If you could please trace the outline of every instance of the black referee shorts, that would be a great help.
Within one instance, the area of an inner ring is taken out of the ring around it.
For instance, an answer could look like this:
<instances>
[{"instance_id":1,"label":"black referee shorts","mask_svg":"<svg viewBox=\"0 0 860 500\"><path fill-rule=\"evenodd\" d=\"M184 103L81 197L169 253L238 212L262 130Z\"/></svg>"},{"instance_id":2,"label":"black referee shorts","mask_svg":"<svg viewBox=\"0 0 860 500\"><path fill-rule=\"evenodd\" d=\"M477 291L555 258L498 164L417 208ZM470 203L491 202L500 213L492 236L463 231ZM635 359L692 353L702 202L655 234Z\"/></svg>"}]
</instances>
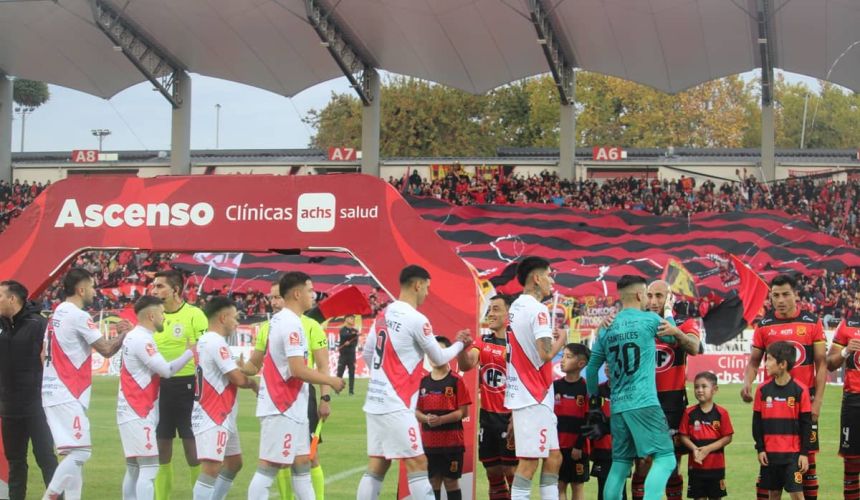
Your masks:
<instances>
[{"instance_id":1,"label":"black referee shorts","mask_svg":"<svg viewBox=\"0 0 860 500\"><path fill-rule=\"evenodd\" d=\"M159 420L156 430L156 439L172 439L178 436L183 439L193 439L194 435L191 426L191 416L193 408L195 376L185 376L160 380L159 408Z\"/></svg>"}]
</instances>

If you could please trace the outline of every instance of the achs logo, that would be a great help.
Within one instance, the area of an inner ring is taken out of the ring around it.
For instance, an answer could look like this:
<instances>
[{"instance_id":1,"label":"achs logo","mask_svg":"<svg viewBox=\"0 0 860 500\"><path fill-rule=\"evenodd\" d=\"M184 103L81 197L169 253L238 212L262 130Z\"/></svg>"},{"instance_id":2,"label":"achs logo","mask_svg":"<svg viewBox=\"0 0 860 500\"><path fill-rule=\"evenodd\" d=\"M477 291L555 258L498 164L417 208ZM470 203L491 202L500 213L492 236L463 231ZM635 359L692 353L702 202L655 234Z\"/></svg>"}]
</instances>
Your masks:
<instances>
[{"instance_id":1,"label":"achs logo","mask_svg":"<svg viewBox=\"0 0 860 500\"><path fill-rule=\"evenodd\" d=\"M145 344L145 349L147 353L150 357L155 355L155 349L153 344L149 343Z\"/></svg>"},{"instance_id":2,"label":"achs logo","mask_svg":"<svg viewBox=\"0 0 860 500\"><path fill-rule=\"evenodd\" d=\"M95 228L105 225L109 227L119 227L125 225L131 227L147 226L151 227L162 226L186 226L190 223L199 226L209 225L214 218L214 208L206 202L200 202L193 205L181 202L172 204L162 203L153 203L145 204L133 203L126 206L115 204L104 205L98 204L93 204L85 206L82 211L75 199L66 199L55 222L55 227L62 228L68 225L80 228L86 227Z\"/></svg>"},{"instance_id":3,"label":"achs logo","mask_svg":"<svg viewBox=\"0 0 860 500\"><path fill-rule=\"evenodd\" d=\"M219 351L220 355L223 360L226 360L230 358L230 353L228 348L226 347L220 347Z\"/></svg>"},{"instance_id":4,"label":"achs logo","mask_svg":"<svg viewBox=\"0 0 860 500\"><path fill-rule=\"evenodd\" d=\"M297 227L299 231L306 232L328 232L334 229L335 225L336 205L336 199L334 195L330 193L306 193L299 196L297 204Z\"/></svg>"},{"instance_id":5,"label":"achs logo","mask_svg":"<svg viewBox=\"0 0 860 500\"><path fill-rule=\"evenodd\" d=\"M300 335L296 332L291 332L289 335L289 339L288 341L290 346L297 346L301 344L301 340Z\"/></svg>"}]
</instances>

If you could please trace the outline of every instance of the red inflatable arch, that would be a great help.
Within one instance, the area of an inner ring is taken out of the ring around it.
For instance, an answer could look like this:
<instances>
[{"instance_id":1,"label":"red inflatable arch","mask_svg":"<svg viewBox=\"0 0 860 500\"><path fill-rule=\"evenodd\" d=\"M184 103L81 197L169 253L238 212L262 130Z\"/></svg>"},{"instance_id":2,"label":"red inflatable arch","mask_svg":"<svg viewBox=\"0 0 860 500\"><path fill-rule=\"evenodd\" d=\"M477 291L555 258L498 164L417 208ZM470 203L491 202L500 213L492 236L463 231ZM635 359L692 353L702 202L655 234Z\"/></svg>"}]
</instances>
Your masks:
<instances>
[{"instance_id":1,"label":"red inflatable arch","mask_svg":"<svg viewBox=\"0 0 860 500\"><path fill-rule=\"evenodd\" d=\"M308 249L338 249L351 253L387 291L397 294L399 271L408 263L426 267L432 276L431 294L422 308L438 332L450 336L462 327L478 332L478 291L470 270L442 239L412 209L395 189L379 178L357 175L298 176L237 175L141 178L133 177L81 177L61 181L48 188L0 236L0 279L14 279L26 285L35 296L60 275L75 255L89 249L130 249L165 252L215 251L220 252L259 252ZM464 468L463 492L474 499L475 404L466 425L467 447ZM466 375L468 387L475 393L476 375L474 370Z\"/></svg>"}]
</instances>

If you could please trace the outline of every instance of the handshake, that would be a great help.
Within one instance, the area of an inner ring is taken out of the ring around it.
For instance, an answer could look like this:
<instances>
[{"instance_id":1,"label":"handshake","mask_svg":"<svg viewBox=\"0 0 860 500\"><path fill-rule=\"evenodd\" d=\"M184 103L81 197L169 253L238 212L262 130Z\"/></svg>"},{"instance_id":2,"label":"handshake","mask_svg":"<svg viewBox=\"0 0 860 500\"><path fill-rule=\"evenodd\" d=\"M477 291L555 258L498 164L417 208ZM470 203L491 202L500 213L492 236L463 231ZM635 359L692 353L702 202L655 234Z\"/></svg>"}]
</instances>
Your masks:
<instances>
[{"instance_id":1,"label":"handshake","mask_svg":"<svg viewBox=\"0 0 860 500\"><path fill-rule=\"evenodd\" d=\"M473 339L471 333L469 329L465 329L457 332L455 337L455 341L459 341L463 343L464 349L473 343Z\"/></svg>"},{"instance_id":2,"label":"handshake","mask_svg":"<svg viewBox=\"0 0 860 500\"><path fill-rule=\"evenodd\" d=\"M588 439L593 440L597 440L610 433L609 422L602 410L603 400L600 396L592 396L589 400L589 408L586 419L586 424L581 429L582 434Z\"/></svg>"}]
</instances>

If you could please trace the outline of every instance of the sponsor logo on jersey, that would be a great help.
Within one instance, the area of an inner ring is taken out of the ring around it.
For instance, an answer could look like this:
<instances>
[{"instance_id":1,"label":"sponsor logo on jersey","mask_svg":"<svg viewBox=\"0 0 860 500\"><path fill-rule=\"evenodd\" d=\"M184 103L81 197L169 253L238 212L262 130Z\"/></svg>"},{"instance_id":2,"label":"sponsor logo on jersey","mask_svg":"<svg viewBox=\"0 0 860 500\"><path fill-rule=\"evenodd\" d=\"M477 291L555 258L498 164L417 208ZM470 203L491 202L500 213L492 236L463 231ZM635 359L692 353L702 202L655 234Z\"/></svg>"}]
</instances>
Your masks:
<instances>
[{"instance_id":1,"label":"sponsor logo on jersey","mask_svg":"<svg viewBox=\"0 0 860 500\"><path fill-rule=\"evenodd\" d=\"M481 368L481 380L484 390L491 392L504 392L506 384L505 368L494 363L483 364Z\"/></svg>"},{"instance_id":2,"label":"sponsor logo on jersey","mask_svg":"<svg viewBox=\"0 0 860 500\"><path fill-rule=\"evenodd\" d=\"M795 398L793 397L788 397L787 400L787 405L789 408L793 408L795 405Z\"/></svg>"},{"instance_id":3,"label":"sponsor logo on jersey","mask_svg":"<svg viewBox=\"0 0 860 500\"><path fill-rule=\"evenodd\" d=\"M173 332L173 336L176 338L181 338L183 334L183 329L184 331L182 324L177 322L172 327Z\"/></svg>"},{"instance_id":4,"label":"sponsor logo on jersey","mask_svg":"<svg viewBox=\"0 0 860 500\"><path fill-rule=\"evenodd\" d=\"M156 351L154 345L150 343L145 344L145 349L147 353L150 357L154 355Z\"/></svg>"},{"instance_id":5,"label":"sponsor logo on jersey","mask_svg":"<svg viewBox=\"0 0 860 500\"><path fill-rule=\"evenodd\" d=\"M445 387L445 396L448 397L452 397L454 396L454 392L453 387Z\"/></svg>"},{"instance_id":6,"label":"sponsor logo on jersey","mask_svg":"<svg viewBox=\"0 0 860 500\"><path fill-rule=\"evenodd\" d=\"M538 319L538 323L541 327L548 324L548 317L547 313L543 312L539 312L537 317Z\"/></svg>"},{"instance_id":7,"label":"sponsor logo on jersey","mask_svg":"<svg viewBox=\"0 0 860 500\"><path fill-rule=\"evenodd\" d=\"M106 226L113 228L123 226L133 227L186 226L190 223L197 226L205 226L211 223L214 218L214 208L208 203L202 201L192 205L188 203L180 202L171 204L163 203L151 203L145 204L133 203L126 206L118 204L89 204L81 210L76 199L66 199L54 224L55 228L62 228L68 225L79 228L96 228Z\"/></svg>"},{"instance_id":8,"label":"sponsor logo on jersey","mask_svg":"<svg viewBox=\"0 0 860 500\"><path fill-rule=\"evenodd\" d=\"M803 365L806 360L806 351L805 346L798 342L794 341L788 341L794 346L796 354L794 366L799 366Z\"/></svg>"},{"instance_id":9,"label":"sponsor logo on jersey","mask_svg":"<svg viewBox=\"0 0 860 500\"><path fill-rule=\"evenodd\" d=\"M432 335L432 328L429 322L424 324L422 328L423 328L423 335L428 336Z\"/></svg>"},{"instance_id":10,"label":"sponsor logo on jersey","mask_svg":"<svg viewBox=\"0 0 860 500\"><path fill-rule=\"evenodd\" d=\"M87 327L90 329L97 329L97 325L91 320L93 319L87 319Z\"/></svg>"},{"instance_id":11,"label":"sponsor logo on jersey","mask_svg":"<svg viewBox=\"0 0 860 500\"><path fill-rule=\"evenodd\" d=\"M713 429L718 431L721 427L721 421L719 420L715 420L711 422L711 424Z\"/></svg>"},{"instance_id":12,"label":"sponsor logo on jersey","mask_svg":"<svg viewBox=\"0 0 860 500\"><path fill-rule=\"evenodd\" d=\"M805 336L807 332L807 330L805 326L798 326L796 329L797 335L800 336Z\"/></svg>"},{"instance_id":13,"label":"sponsor logo on jersey","mask_svg":"<svg viewBox=\"0 0 860 500\"><path fill-rule=\"evenodd\" d=\"M301 338L298 332L291 332L288 339L289 345L293 346L297 346L301 344Z\"/></svg>"},{"instance_id":14,"label":"sponsor logo on jersey","mask_svg":"<svg viewBox=\"0 0 860 500\"><path fill-rule=\"evenodd\" d=\"M674 365L675 357L674 349L667 345L663 344L656 344L656 372L661 373L667 371Z\"/></svg>"},{"instance_id":15,"label":"sponsor logo on jersey","mask_svg":"<svg viewBox=\"0 0 860 500\"><path fill-rule=\"evenodd\" d=\"M230 358L230 352L228 348L223 346L219 348L219 351L220 355L223 360L226 360Z\"/></svg>"}]
</instances>

